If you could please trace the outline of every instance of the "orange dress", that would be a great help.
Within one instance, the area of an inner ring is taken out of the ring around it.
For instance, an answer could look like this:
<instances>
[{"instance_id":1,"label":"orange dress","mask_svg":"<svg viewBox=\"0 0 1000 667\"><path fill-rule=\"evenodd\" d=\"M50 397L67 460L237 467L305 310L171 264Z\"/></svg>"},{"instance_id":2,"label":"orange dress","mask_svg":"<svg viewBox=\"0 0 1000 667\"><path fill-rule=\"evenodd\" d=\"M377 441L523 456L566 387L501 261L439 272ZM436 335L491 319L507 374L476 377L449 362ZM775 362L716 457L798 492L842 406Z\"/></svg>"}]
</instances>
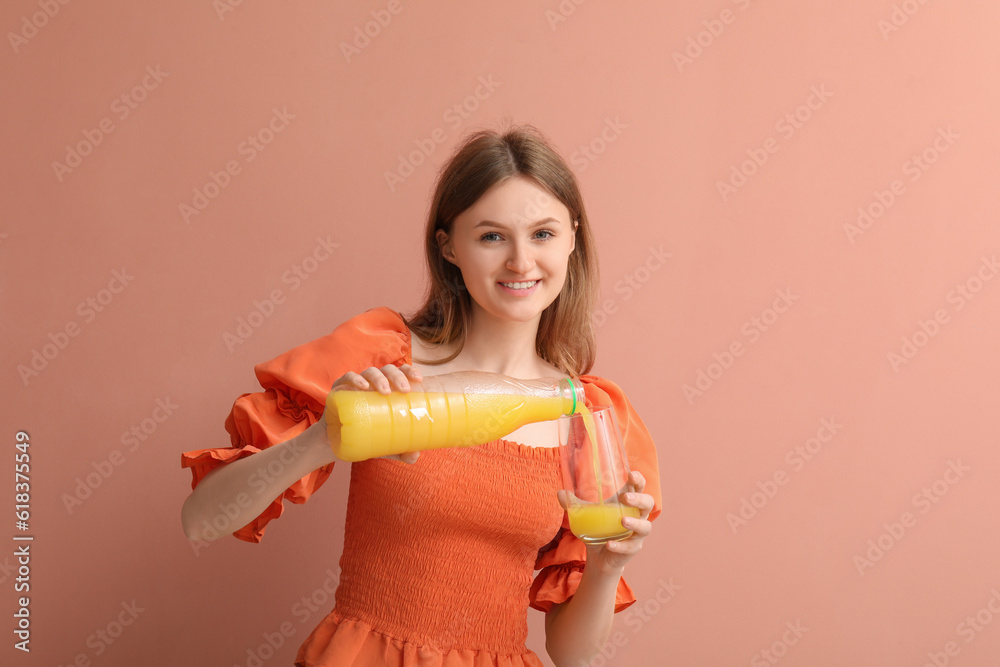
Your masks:
<instances>
[{"instance_id":1,"label":"orange dress","mask_svg":"<svg viewBox=\"0 0 1000 667\"><path fill-rule=\"evenodd\" d=\"M570 598L578 586L586 560L586 548L571 532L555 493L561 486L558 447L533 447L501 439L480 446L427 450L411 465L383 458L352 463L340 581L333 608L298 649L296 667L543 667L539 658L525 646L528 606L544 611ZM349 370L412 363L410 333L399 314L383 306L350 319L328 335L295 348L254 368L264 392L243 394L236 401L226 423L233 446L183 452L181 465L192 469L194 488L212 469L294 437L320 418L332 383ZM588 405L615 405L632 469L641 471L656 502L651 518L660 513L660 491L655 449L649 433L621 390L607 379L583 375ZM296 482L249 524L233 534L239 539L259 543L267 523L283 513L283 499L302 504L329 478L332 462ZM616 613L636 600L623 578L617 587Z\"/></svg>"}]
</instances>

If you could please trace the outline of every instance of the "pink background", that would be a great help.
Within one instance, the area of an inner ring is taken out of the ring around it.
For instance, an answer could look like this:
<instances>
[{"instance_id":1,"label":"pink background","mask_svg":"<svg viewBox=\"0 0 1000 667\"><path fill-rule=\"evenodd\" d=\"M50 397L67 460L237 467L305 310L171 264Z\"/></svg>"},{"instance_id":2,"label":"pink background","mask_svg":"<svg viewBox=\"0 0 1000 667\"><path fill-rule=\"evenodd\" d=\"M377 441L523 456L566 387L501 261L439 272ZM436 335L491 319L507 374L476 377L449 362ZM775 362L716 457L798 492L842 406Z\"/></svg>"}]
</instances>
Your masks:
<instances>
[{"instance_id":1,"label":"pink background","mask_svg":"<svg viewBox=\"0 0 1000 667\"><path fill-rule=\"evenodd\" d=\"M286 511L257 546L229 538L196 552L181 532L179 517L191 476L179 467L180 451L229 444L223 421L238 394L257 389L252 367L376 305L412 312L424 290L420 239L435 171L466 131L508 119L534 123L552 140L579 176L600 249L602 284L597 372L625 388L659 444L665 511L626 575L641 601L616 619L616 640L594 665L759 665L804 665L996 665L1000 655L1000 451L997 446L1000 310L998 203L1000 4L976 0L815 2L693 1L622 6L606 2L396 3L270 3L245 2L220 15L211 3L70 2L48 19L37 1L17 0L0 9L9 51L3 56L2 297L4 470L12 470L16 431L30 433L32 512L29 534L6 523L0 559L5 627L15 611L13 535L31 534L31 656L14 651L8 629L0 660L6 665L124 664L246 666L268 633L291 629L268 665L290 665L298 645L328 610L296 607L338 569L349 467L341 464L318 496ZM281 301L239 346L223 338L276 290ZM187 221L181 211L232 160L235 174ZM271 122L276 108L292 115L254 156L239 147ZM102 466L110 475L80 504L65 506L79 481ZM386 177L423 144L412 173L390 189ZM530 647L543 656L542 614L532 611ZM131 622L110 645L97 636L121 615ZM326 261L312 261L319 237L337 245ZM45 348L51 357L38 375L20 375ZM374 36L354 54L342 49L367 27ZM68 171L54 167L77 145L85 153ZM2 475L0 497L13 506L13 475ZM144 441L121 438L145 423Z\"/></svg>"}]
</instances>

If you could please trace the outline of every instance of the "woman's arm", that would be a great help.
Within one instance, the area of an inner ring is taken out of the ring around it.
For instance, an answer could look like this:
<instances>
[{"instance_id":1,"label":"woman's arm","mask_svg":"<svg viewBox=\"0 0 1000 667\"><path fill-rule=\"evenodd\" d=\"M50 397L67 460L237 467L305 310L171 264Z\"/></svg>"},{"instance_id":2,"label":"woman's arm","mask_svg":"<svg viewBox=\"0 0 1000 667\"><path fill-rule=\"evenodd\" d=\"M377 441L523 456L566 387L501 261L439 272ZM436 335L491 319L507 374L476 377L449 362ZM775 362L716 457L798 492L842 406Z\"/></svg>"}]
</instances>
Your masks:
<instances>
[{"instance_id":1,"label":"woman's arm","mask_svg":"<svg viewBox=\"0 0 1000 667\"><path fill-rule=\"evenodd\" d=\"M191 539L214 540L237 531L258 516L291 485L314 470L336 460L326 434L326 421L322 418L297 436L283 443L269 447L237 461L218 467L203 478L185 502L182 509L182 524L185 535Z\"/></svg>"},{"instance_id":2,"label":"woman's arm","mask_svg":"<svg viewBox=\"0 0 1000 667\"><path fill-rule=\"evenodd\" d=\"M288 441L266 448L247 457L216 468L202 479L182 507L182 526L187 538L211 541L239 530L259 515L290 486L313 471L334 461L333 446L340 434L338 429L327 429L327 415L325 411L316 423ZM370 388L386 395L393 390L406 392L410 390L409 381L419 382L421 378L419 371L408 364L401 367L387 365L380 369L371 367L360 373L348 372L334 382L331 391L350 389L366 390ZM420 454L413 453L385 457L413 463ZM340 423L336 415L332 415L333 423Z\"/></svg>"},{"instance_id":3,"label":"woman's arm","mask_svg":"<svg viewBox=\"0 0 1000 667\"><path fill-rule=\"evenodd\" d=\"M623 525L634 533L626 540L587 547L587 560L579 586L575 593L567 602L554 605L546 615L546 650L557 667L585 667L601 651L610 636L613 623L617 587L626 563L640 550L644 539L651 531L651 523L647 518L654 505L653 496L643 493L646 481L640 473L633 471L630 476L636 492L624 494L620 502L640 509L640 518L623 518Z\"/></svg>"},{"instance_id":4,"label":"woman's arm","mask_svg":"<svg viewBox=\"0 0 1000 667\"><path fill-rule=\"evenodd\" d=\"M599 653L610 636L613 622L616 592L624 567L615 572L599 572L598 568L589 566L585 567L577 592L567 602L554 605L546 616L546 650L557 667L582 667L590 664L590 660ZM588 547L588 557L595 550L605 547Z\"/></svg>"}]
</instances>

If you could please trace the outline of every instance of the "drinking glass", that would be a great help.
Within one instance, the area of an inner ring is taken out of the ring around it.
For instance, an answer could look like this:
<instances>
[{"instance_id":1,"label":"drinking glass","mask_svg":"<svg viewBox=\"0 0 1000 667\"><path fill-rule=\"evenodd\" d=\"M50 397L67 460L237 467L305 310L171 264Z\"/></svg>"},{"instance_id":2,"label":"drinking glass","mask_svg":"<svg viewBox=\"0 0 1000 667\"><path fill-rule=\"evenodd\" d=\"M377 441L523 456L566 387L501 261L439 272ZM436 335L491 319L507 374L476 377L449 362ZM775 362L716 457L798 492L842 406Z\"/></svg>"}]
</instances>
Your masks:
<instances>
[{"instance_id":1,"label":"drinking glass","mask_svg":"<svg viewBox=\"0 0 1000 667\"><path fill-rule=\"evenodd\" d=\"M593 408L558 418L562 475L571 532L587 544L598 544L626 539L633 533L622 525L621 520L624 516L640 517L639 508L620 504L620 494L636 490L629 482L629 467L613 406L594 406Z\"/></svg>"}]
</instances>

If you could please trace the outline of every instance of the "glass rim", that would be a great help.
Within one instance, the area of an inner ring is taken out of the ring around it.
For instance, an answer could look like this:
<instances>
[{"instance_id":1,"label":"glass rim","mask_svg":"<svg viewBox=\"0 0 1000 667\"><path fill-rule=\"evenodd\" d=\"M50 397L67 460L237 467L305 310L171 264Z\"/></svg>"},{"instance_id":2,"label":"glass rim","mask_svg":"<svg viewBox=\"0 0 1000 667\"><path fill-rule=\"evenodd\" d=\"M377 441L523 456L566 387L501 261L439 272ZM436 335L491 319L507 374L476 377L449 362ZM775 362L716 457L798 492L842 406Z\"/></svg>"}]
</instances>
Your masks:
<instances>
[{"instance_id":1,"label":"glass rim","mask_svg":"<svg viewBox=\"0 0 1000 667\"><path fill-rule=\"evenodd\" d=\"M596 405L589 408L588 409L591 414L598 412L606 412L610 409L612 412L614 409L614 405L610 404L605 405ZM583 413L575 412L574 413L561 415L556 419L561 420L568 420L574 418L582 418Z\"/></svg>"}]
</instances>

